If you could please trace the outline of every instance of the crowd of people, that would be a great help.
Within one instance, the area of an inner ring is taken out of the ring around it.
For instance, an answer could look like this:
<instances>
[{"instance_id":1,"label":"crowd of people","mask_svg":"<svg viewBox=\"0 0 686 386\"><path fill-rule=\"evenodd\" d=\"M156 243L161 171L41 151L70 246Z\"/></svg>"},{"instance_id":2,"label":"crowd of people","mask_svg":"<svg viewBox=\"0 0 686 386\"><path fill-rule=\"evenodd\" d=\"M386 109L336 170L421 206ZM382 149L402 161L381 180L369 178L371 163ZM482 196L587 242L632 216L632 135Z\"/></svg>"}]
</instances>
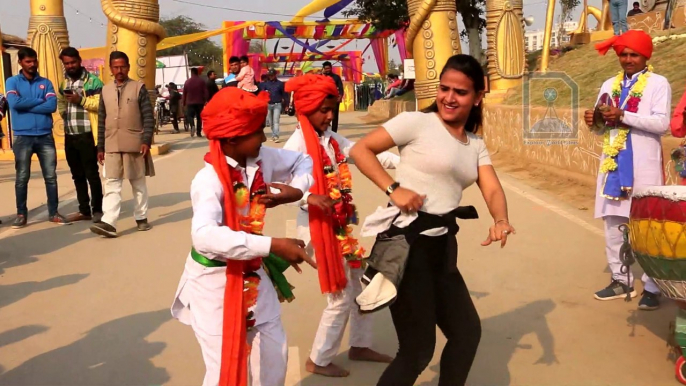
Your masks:
<instances>
[{"instance_id":1,"label":"crowd of people","mask_svg":"<svg viewBox=\"0 0 686 386\"><path fill-rule=\"evenodd\" d=\"M232 79L215 91L195 72L184 86L183 105L193 111L198 135L209 139L204 166L190 183L192 243L171 309L173 317L193 328L206 368L203 385L245 385L250 377L253 385L284 385L288 346L279 303L293 299L292 288L283 273L292 266L299 273L304 262L317 271L320 288L327 299L306 366L307 371L327 377L346 377L350 371L333 363L350 320L349 359L389 364L376 384L383 386L412 385L434 356L437 325L448 340L441 355L439 385L465 385L480 341L482 323L457 265L456 219L477 218L475 208L461 206L463 190L476 183L492 218L483 247L498 243L503 247L515 230L509 221L506 197L479 132L483 124L482 104L486 87L482 66L473 57L463 54L452 56L442 68L435 102L423 111L401 113L354 143L336 131L343 86L326 62L321 75L307 74L281 83L273 70L256 86L253 72L240 57L230 59ZM13 119L17 213L13 228L27 226L26 198L32 154L38 157L46 185L49 221L61 225L92 219L92 233L115 238L124 178L133 186L135 204L134 217L139 231L148 231L146 178L156 175L150 152L154 126L153 109L144 84L128 78L129 58L124 52L112 52L108 63L115 80L105 85L82 66L78 50L68 47L59 55L66 71L64 82L56 88L38 73L38 54L26 47L19 50L20 73L7 81L7 104ZM585 111L585 123L604 138L597 184L595 215L605 223L607 261L612 272L610 285L593 294L599 301L637 296L630 271L623 271L620 255L623 238L619 226L628 222L631 191L638 187L664 184L661 137L670 129L677 138L686 135L686 93L672 115L670 82L647 65L653 50L652 38L635 29L595 45L602 56L613 48L622 70L601 85L596 108ZM351 233L360 220L353 197L350 161L388 197L387 206L365 217L360 233L377 237L369 257ZM65 126L65 151L77 193L79 211L65 217L59 214L52 115L58 110ZM388 305L400 345L395 357L372 350L372 313ZM297 208L297 239L270 237L263 233L266 210L289 203ZM271 123L273 140L278 142L281 105L289 94L298 126L282 149L264 146L266 123ZM659 289L646 274L639 309L652 310L659 307ZM0 120L4 115L4 101L0 97ZM385 170L396 169L394 178ZM398 148L399 156L388 150Z\"/></svg>"}]
</instances>

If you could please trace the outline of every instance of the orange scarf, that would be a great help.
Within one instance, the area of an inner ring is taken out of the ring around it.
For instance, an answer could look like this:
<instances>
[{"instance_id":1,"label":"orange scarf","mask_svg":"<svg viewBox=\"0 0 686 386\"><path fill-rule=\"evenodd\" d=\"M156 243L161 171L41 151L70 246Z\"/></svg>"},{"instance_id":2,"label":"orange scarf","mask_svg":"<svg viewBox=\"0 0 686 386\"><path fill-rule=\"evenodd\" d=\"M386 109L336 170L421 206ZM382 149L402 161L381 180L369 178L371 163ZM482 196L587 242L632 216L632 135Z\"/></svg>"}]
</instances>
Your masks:
<instances>
[{"instance_id":1,"label":"orange scarf","mask_svg":"<svg viewBox=\"0 0 686 386\"><path fill-rule=\"evenodd\" d=\"M330 94L338 97L339 93L333 79L327 76L309 74L293 78L286 83L285 92L294 92L294 106L296 110L298 121L304 137L308 155L313 159L313 174L315 182L310 190L310 194L328 195L323 163L320 151L319 137L309 120L308 116L317 111L321 106L325 98ZM327 215L318 208L310 206L308 210L311 239L317 261L320 286L323 293L336 293L344 289L347 284L342 253L334 232L332 217Z\"/></svg>"},{"instance_id":2,"label":"orange scarf","mask_svg":"<svg viewBox=\"0 0 686 386\"><path fill-rule=\"evenodd\" d=\"M262 128L266 118L269 97L267 93L262 93L258 96L236 88L224 88L215 95L202 112L203 129L209 141L211 163L222 184L224 193L224 225L239 232L237 208L233 191L233 183L225 156L221 148L220 139L233 138L251 134ZM227 278L224 296L222 356L219 386L245 386L247 382L247 367L248 349L246 327L246 310L243 293L244 285L243 273L245 261L227 259L226 274Z\"/></svg>"}]
</instances>

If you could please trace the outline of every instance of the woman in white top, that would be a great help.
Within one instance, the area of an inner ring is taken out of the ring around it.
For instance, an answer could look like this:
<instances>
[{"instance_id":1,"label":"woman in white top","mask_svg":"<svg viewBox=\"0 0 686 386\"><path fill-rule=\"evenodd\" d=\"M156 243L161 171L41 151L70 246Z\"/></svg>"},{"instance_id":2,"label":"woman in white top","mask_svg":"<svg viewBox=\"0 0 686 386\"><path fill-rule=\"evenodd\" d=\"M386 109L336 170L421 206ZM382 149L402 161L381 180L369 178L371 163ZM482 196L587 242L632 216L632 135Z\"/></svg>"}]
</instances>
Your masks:
<instances>
[{"instance_id":1,"label":"woman in white top","mask_svg":"<svg viewBox=\"0 0 686 386\"><path fill-rule=\"evenodd\" d=\"M459 206L463 190L476 182L482 193L494 221L483 247L499 240L504 247L508 235L515 231L509 223L505 195L491 162L484 141L475 135L482 124L482 102L485 87L483 69L473 57L466 55L457 55L450 58L442 70L436 101L424 111L402 113L366 136L354 146L350 153L360 171L388 194L399 216L392 216L387 225L392 229L405 226L421 211L423 216L446 215ZM434 352L436 336L435 327L439 326L448 340L441 357L439 385L462 385L466 382L480 339L481 331L480 320L462 276L454 265L456 256L449 256L447 227L423 230L411 245L402 280L398 288L397 298L390 308L399 341L399 353L380 378L378 386L412 385L431 360ZM400 159L395 182L377 160L376 155L396 146L400 149Z\"/></svg>"}]
</instances>

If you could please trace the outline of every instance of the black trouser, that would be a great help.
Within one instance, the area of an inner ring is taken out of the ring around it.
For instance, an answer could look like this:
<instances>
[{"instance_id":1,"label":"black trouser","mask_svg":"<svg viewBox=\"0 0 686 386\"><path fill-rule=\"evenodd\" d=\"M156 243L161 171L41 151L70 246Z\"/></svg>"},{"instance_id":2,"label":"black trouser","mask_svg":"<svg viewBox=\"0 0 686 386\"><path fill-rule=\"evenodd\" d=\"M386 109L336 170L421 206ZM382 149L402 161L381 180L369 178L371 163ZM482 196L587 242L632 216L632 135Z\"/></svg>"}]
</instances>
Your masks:
<instances>
[{"instance_id":1,"label":"black trouser","mask_svg":"<svg viewBox=\"0 0 686 386\"><path fill-rule=\"evenodd\" d=\"M178 108L171 108L170 111L171 120L173 127L173 129L177 132L179 131L178 120Z\"/></svg>"},{"instance_id":2,"label":"black trouser","mask_svg":"<svg viewBox=\"0 0 686 386\"><path fill-rule=\"evenodd\" d=\"M78 134L69 134L65 135L65 147L66 159L70 168L77 194L77 198L79 203L79 212L85 215L90 215L93 213L103 213L102 207L103 197L103 193L97 158L97 149L92 132ZM89 197L89 184L90 186L91 197Z\"/></svg>"},{"instance_id":3,"label":"black trouser","mask_svg":"<svg viewBox=\"0 0 686 386\"><path fill-rule=\"evenodd\" d=\"M439 382L440 386L464 385L466 381L478 347L481 335L481 327L480 320L465 283L459 271L455 273L448 273L448 257L446 251L448 235L436 237L420 236L412 245L406 268L398 291L397 300L389 307L399 342L399 350L397 356L384 372L379 381L377 386L412 386L433 357L436 340L436 324L448 340L441 357Z\"/></svg>"},{"instance_id":4,"label":"black trouser","mask_svg":"<svg viewBox=\"0 0 686 386\"><path fill-rule=\"evenodd\" d=\"M337 132L338 128L339 117L340 103L336 103L334 108L333 111L333 119L331 124L331 128L333 132Z\"/></svg>"},{"instance_id":5,"label":"black trouser","mask_svg":"<svg viewBox=\"0 0 686 386\"><path fill-rule=\"evenodd\" d=\"M202 124L201 115L204 105L200 104L187 104L186 118L190 126L191 130L197 127L197 135L200 136L202 135ZM197 119L197 125L194 124L194 119Z\"/></svg>"}]
</instances>

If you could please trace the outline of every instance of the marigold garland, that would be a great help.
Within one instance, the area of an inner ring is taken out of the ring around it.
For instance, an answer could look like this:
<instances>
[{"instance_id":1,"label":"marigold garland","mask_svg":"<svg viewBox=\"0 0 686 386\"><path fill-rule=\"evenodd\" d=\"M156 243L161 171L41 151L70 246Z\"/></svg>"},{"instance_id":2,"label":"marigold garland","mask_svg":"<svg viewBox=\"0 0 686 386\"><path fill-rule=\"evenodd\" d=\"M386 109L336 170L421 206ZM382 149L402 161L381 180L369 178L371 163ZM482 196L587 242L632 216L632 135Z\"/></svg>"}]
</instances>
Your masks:
<instances>
[{"instance_id":1,"label":"marigold garland","mask_svg":"<svg viewBox=\"0 0 686 386\"><path fill-rule=\"evenodd\" d=\"M260 197L266 193L267 187L262 174L261 167L261 163L258 162L258 167L250 190L243 181L243 174L237 169L230 167L231 178L234 182L233 188L237 206L239 210L239 229L247 233L258 235L262 235L266 213L266 206L259 203ZM247 327L249 331L253 328L256 322L254 311L257 302L260 277L256 272L262 266L262 259L253 259L246 262L244 274L244 290L243 294L247 310ZM246 211L248 204L247 215L243 215Z\"/></svg>"},{"instance_id":2,"label":"marigold garland","mask_svg":"<svg viewBox=\"0 0 686 386\"><path fill-rule=\"evenodd\" d=\"M352 237L352 225L358 225L358 218L355 205L352 202L352 176L347 162L347 158L342 152L338 143L334 138L330 138L330 143L334 150L335 161L338 167L334 167L333 162L328 156L323 146L321 146L322 159L326 178L327 189L329 193L329 197L334 201L334 231L343 255L351 268L362 268L365 250L358 245L358 240Z\"/></svg>"},{"instance_id":3,"label":"marigold garland","mask_svg":"<svg viewBox=\"0 0 686 386\"><path fill-rule=\"evenodd\" d=\"M617 166L616 158L620 151L624 149L629 132L629 127L623 126L618 129L618 133L614 140L610 141L612 128L607 126L605 131L602 152L606 156L601 165L600 172L605 173L617 170ZM637 80L629 92L628 100L626 102L626 107L625 111L629 112L636 113L649 77L653 70L653 67L649 65L647 71L639 75ZM614 99L615 105L619 106L619 100L621 95L622 83L624 76L624 72L620 71L614 79L612 90L612 98Z\"/></svg>"}]
</instances>

